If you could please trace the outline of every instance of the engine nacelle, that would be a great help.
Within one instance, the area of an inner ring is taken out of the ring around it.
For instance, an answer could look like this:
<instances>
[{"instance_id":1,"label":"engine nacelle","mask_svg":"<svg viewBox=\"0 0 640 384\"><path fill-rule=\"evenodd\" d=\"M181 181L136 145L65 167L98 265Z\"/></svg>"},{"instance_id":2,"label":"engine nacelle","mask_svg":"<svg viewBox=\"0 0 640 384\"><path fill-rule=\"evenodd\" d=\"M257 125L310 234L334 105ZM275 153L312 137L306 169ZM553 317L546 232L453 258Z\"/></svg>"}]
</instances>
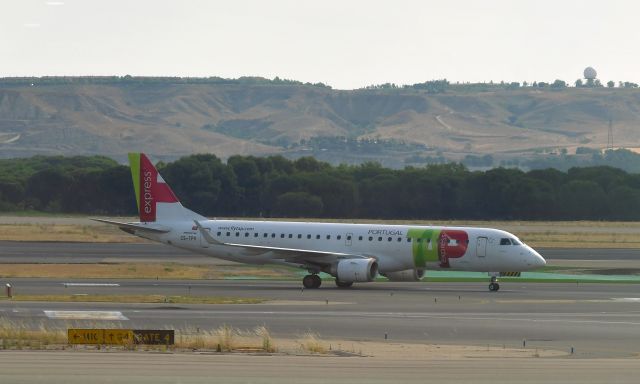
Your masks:
<instances>
[{"instance_id":1,"label":"engine nacelle","mask_svg":"<svg viewBox=\"0 0 640 384\"><path fill-rule=\"evenodd\" d=\"M375 278L378 272L378 265L376 259L372 258L362 259L350 258L352 259L342 259L331 267L331 274L336 277L339 281L348 283L351 282L370 282Z\"/></svg>"},{"instance_id":2,"label":"engine nacelle","mask_svg":"<svg viewBox=\"0 0 640 384\"><path fill-rule=\"evenodd\" d=\"M388 272L383 274L389 281L404 282L410 282L421 281L425 274L425 270L421 269L408 269L410 270L405 270L392 272Z\"/></svg>"}]
</instances>

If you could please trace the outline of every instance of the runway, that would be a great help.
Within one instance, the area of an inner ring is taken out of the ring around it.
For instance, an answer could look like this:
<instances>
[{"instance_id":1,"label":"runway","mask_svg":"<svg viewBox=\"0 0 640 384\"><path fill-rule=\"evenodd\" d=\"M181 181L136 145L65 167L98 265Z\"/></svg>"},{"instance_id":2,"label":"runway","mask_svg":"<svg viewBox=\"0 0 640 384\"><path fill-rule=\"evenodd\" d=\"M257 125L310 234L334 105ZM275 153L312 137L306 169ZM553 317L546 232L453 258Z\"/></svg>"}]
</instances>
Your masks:
<instances>
[{"instance_id":1,"label":"runway","mask_svg":"<svg viewBox=\"0 0 640 384\"><path fill-rule=\"evenodd\" d=\"M544 284L508 282L496 293L488 292L485 283L380 283L362 284L351 290L336 289L328 280L325 287L317 290L301 290L298 281L184 281L130 280L87 281L113 284L106 286L64 286L71 281L46 279L12 279L13 289L21 294L148 294L250 297L265 299L267 303L242 305L120 304L80 303L0 302L0 316L32 325L47 324L61 327L99 325L99 320L63 320L47 316L46 311L104 311L119 312L126 319L115 321L118 326L130 328L142 327L214 329L225 324L242 329L266 325L276 337L294 338L310 331L329 339L360 340L388 340L413 343L479 345L521 347L524 341L528 348L567 350L574 346L575 357L633 357L640 351L640 295L637 284ZM103 322L113 325L114 319Z\"/></svg>"},{"instance_id":2,"label":"runway","mask_svg":"<svg viewBox=\"0 0 640 384\"><path fill-rule=\"evenodd\" d=\"M358 384L399 383L426 383L449 384L453 383L508 384L521 382L534 383L636 383L639 371L637 359L445 359L432 359L416 356L400 360L392 357L320 357L298 356L249 356L210 354L91 353L65 351L54 353L1 351L0 356L0 371L4 382L30 384L49 383L77 384L92 383L227 383L273 383L284 384L311 383L351 383Z\"/></svg>"},{"instance_id":3,"label":"runway","mask_svg":"<svg viewBox=\"0 0 640 384\"><path fill-rule=\"evenodd\" d=\"M308 332L318 333L323 340L366 341L411 344L485 345L489 348L521 348L569 352L573 348L574 354L563 358L456 359L419 356L401 359L393 356L355 357L249 356L228 355L59 352L20 352L0 351L0 376L3 381L26 383L66 383L123 381L141 383L205 383L214 378L231 383L298 383L302 377L307 383L358 382L510 383L518 381L572 383L599 382L635 383L640 372L637 356L640 352L640 286L636 284L591 284L503 282L499 293L488 292L485 282L469 283L400 283L380 282L357 285L350 290L337 289L331 281L325 281L321 290L302 290L298 281L248 280L191 280L0 278L0 286L10 282L16 295L62 294L225 296L266 299L262 304L218 305L84 303L55 303L0 301L0 317L35 328L42 325L64 329L70 327L172 328L179 330L214 329L226 324L245 331L265 325L276 340L296 338ZM88 268L97 263L172 263L221 265L234 263L197 255L159 244L99 244L77 243L0 242L0 263L86 263ZM604 249L540 249L547 259L571 263L575 260L608 261L640 266L640 252L636 250Z\"/></svg>"},{"instance_id":4,"label":"runway","mask_svg":"<svg viewBox=\"0 0 640 384\"><path fill-rule=\"evenodd\" d=\"M81 243L59 242L24 242L0 241L0 263L97 263L120 262L157 262L161 263L176 262L191 264L223 264L233 263L209 257L203 256L158 243ZM614 260L637 261L640 267L640 249L581 249L559 248L539 248L538 251L548 260Z\"/></svg>"}]
</instances>

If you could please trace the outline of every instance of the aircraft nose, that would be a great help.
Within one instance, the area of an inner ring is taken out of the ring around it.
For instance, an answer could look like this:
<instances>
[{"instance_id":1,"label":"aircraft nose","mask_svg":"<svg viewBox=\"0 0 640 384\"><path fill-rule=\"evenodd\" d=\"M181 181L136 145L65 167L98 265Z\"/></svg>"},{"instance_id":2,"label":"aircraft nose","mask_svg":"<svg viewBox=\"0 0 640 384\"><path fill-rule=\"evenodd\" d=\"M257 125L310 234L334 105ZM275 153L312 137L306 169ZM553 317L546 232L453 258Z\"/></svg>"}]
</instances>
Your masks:
<instances>
[{"instance_id":1,"label":"aircraft nose","mask_svg":"<svg viewBox=\"0 0 640 384\"><path fill-rule=\"evenodd\" d=\"M533 257L534 261L533 264L537 267L541 267L546 265L546 261L539 253L532 249L531 248L531 253Z\"/></svg>"}]
</instances>

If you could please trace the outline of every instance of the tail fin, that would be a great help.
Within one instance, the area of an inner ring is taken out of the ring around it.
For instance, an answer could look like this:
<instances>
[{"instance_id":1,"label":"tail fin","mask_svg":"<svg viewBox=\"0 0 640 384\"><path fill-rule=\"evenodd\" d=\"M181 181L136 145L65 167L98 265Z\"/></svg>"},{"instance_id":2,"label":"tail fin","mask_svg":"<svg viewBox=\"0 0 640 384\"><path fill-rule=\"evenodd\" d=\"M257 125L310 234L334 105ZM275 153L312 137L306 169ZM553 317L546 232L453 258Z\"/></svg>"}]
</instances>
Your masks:
<instances>
[{"instance_id":1,"label":"tail fin","mask_svg":"<svg viewBox=\"0 0 640 384\"><path fill-rule=\"evenodd\" d=\"M193 219L201 220L205 218L183 207L171 189L158 172L155 167L144 153L129 153L129 159L136 199L139 212L140 222L146 222L167 221L180 219L195 220Z\"/></svg>"}]
</instances>

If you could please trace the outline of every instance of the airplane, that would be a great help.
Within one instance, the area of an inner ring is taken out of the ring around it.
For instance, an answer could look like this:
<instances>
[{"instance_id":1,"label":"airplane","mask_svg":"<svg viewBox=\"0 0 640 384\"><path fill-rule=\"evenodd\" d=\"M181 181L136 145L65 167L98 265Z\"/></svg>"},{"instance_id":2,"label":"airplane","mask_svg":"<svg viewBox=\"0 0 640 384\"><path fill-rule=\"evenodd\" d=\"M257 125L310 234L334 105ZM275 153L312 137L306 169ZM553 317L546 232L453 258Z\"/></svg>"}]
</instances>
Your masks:
<instances>
[{"instance_id":1,"label":"airplane","mask_svg":"<svg viewBox=\"0 0 640 384\"><path fill-rule=\"evenodd\" d=\"M338 288L349 288L355 283L372 282L379 274L391 281L421 281L427 269L471 271L487 272L490 278L489 291L499 291L498 278L502 276L520 276L520 272L538 268L546 264L545 259L533 249L508 232L493 228L341 223L230 220L208 219L184 207L146 155L142 153L129 153L129 160L139 214L139 222L126 223L97 218L93 220L118 226L122 230L134 235L193 252L232 261L251 264L273 264L297 267L309 272L301 281L305 289L319 288L322 282L319 273L324 272L334 277Z\"/></svg>"}]
</instances>

